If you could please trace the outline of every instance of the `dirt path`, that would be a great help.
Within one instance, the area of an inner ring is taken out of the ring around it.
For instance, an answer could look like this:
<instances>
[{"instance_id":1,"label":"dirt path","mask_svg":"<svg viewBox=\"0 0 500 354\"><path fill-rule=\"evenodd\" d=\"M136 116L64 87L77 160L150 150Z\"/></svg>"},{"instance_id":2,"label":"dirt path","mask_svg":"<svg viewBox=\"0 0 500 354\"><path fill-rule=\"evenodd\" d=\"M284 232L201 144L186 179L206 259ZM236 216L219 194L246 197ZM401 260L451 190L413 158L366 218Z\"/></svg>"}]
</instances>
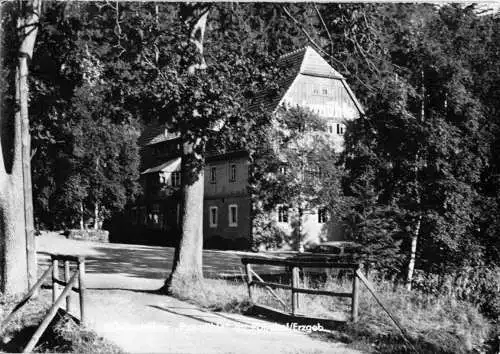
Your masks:
<instances>
[{"instance_id":1,"label":"dirt path","mask_svg":"<svg viewBox=\"0 0 500 354\"><path fill-rule=\"evenodd\" d=\"M37 238L38 251L89 255L87 283L89 288L87 309L89 326L102 336L115 343L126 352L141 353L151 352L174 353L353 353L360 353L346 348L343 344L321 341L310 337L303 332L293 331L285 326L242 315L211 312L171 297L157 294L153 292L161 286L171 265L173 249L161 247L115 244L104 244L69 240L51 233ZM209 251L204 253L204 274L239 273L240 260L238 255L232 252ZM39 259L41 270L48 265L47 257L41 255ZM74 298L73 308L77 310L78 306Z\"/></svg>"}]
</instances>

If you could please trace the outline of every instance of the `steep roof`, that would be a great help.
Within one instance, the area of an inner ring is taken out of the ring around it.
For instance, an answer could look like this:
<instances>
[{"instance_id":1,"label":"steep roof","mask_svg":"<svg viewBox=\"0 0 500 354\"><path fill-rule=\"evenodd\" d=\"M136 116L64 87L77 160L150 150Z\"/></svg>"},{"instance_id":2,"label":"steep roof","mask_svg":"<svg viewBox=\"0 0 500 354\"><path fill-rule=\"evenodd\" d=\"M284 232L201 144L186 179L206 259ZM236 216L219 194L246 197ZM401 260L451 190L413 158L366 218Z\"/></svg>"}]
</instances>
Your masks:
<instances>
[{"instance_id":1,"label":"steep roof","mask_svg":"<svg viewBox=\"0 0 500 354\"><path fill-rule=\"evenodd\" d=\"M280 88L279 92L271 90L264 90L256 95L249 106L249 110L256 110L261 107L267 111L273 111L277 108L284 96L299 74L340 80L344 81L345 79L342 75L330 66L326 60L321 57L313 48L308 46L283 55L278 60L276 65L287 68L289 76L279 81L278 84Z\"/></svg>"},{"instance_id":2,"label":"steep roof","mask_svg":"<svg viewBox=\"0 0 500 354\"><path fill-rule=\"evenodd\" d=\"M295 76L300 73L300 74L316 76L328 78L344 79L344 77L334 69L313 49L309 45L303 48L283 55L278 60L278 65L289 67Z\"/></svg>"},{"instance_id":3,"label":"steep roof","mask_svg":"<svg viewBox=\"0 0 500 354\"><path fill-rule=\"evenodd\" d=\"M177 157L161 164L149 168L140 173L142 174L146 174L160 172L170 172L179 171L180 169L181 161L181 157Z\"/></svg>"}]
</instances>

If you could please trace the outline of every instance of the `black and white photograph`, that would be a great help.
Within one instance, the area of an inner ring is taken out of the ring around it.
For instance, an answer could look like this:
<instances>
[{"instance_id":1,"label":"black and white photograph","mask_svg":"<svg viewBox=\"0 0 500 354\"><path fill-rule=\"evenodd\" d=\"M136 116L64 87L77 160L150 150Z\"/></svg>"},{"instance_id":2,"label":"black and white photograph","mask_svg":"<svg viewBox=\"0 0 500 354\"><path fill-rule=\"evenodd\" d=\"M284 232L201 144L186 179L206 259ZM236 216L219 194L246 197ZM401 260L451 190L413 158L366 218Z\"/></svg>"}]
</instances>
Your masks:
<instances>
[{"instance_id":1,"label":"black and white photograph","mask_svg":"<svg viewBox=\"0 0 500 354\"><path fill-rule=\"evenodd\" d=\"M410 2L152 1L0 0L0 352L13 353L357 354L370 353L500 354L500 2Z\"/></svg>"}]
</instances>

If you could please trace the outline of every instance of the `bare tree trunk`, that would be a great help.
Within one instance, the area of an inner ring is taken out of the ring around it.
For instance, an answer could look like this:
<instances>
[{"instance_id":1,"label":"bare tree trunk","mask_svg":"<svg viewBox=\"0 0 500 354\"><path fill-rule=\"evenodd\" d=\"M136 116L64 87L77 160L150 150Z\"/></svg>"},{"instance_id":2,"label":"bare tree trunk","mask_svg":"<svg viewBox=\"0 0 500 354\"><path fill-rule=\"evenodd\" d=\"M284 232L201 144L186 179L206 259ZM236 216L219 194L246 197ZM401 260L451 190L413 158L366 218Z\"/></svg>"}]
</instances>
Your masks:
<instances>
[{"instance_id":1,"label":"bare tree trunk","mask_svg":"<svg viewBox=\"0 0 500 354\"><path fill-rule=\"evenodd\" d=\"M84 213L83 202L80 202L80 230L84 230Z\"/></svg>"},{"instance_id":2,"label":"bare tree trunk","mask_svg":"<svg viewBox=\"0 0 500 354\"><path fill-rule=\"evenodd\" d=\"M167 283L167 287L169 292L180 290L186 285L197 287L203 278L202 269L203 229L203 210L204 188L204 172L202 168L198 174L192 177L197 180L192 180L183 177L192 175L192 166L189 160L193 159L193 143L184 143L184 152L182 158L182 165L181 169L183 178L182 183L181 220L182 235L174 256L173 268Z\"/></svg>"},{"instance_id":3,"label":"bare tree trunk","mask_svg":"<svg viewBox=\"0 0 500 354\"><path fill-rule=\"evenodd\" d=\"M410 248L410 258L408 263L407 270L405 285L407 290L411 291L414 271L416 259L416 255L418 243L422 220L421 209L421 198L420 191L417 190L416 201L418 215L417 219L411 239ZM425 80L424 71L425 70L421 69L421 95L422 95L420 111L420 120L422 123L425 119L425 96L426 92L425 87ZM419 161L420 151L415 154L415 158L414 179L416 188L418 189L418 165Z\"/></svg>"},{"instance_id":4,"label":"bare tree trunk","mask_svg":"<svg viewBox=\"0 0 500 354\"><path fill-rule=\"evenodd\" d=\"M17 294L25 292L29 284L33 284L36 279L36 258L33 225L33 217L31 187L31 159L28 110L28 60L31 59L36 38L39 18L41 9L41 0L33 0L19 3L20 9L17 27L19 42L18 60L16 68L15 85L16 108L14 117L0 116L0 123L3 128L9 120L13 120L13 131L2 129L0 137L0 259L0 291L12 294ZM4 144L12 141L12 149ZM8 136L13 133L13 137Z\"/></svg>"},{"instance_id":5,"label":"bare tree trunk","mask_svg":"<svg viewBox=\"0 0 500 354\"><path fill-rule=\"evenodd\" d=\"M203 235L204 172L204 148L198 144L205 144L199 139L195 142L190 142L183 134L183 150L181 170L182 181L181 220L181 237L175 251L172 271L165 283L164 289L168 292L180 292L184 287L199 288L202 284L203 274L202 269ZM196 75L197 71L206 69L206 65L203 55L203 42L209 8L205 5L186 5L186 13L191 12L185 18L185 22L189 24L189 31L190 42L198 52L198 62L194 61L186 68L189 75ZM192 166L201 166L197 172ZM202 153L200 157L196 152Z\"/></svg>"},{"instance_id":6,"label":"bare tree trunk","mask_svg":"<svg viewBox=\"0 0 500 354\"><path fill-rule=\"evenodd\" d=\"M31 169L31 140L29 128L28 100L29 96L28 75L29 75L28 64L28 59L31 59L38 30L39 18L41 14L41 0L36 0L31 3L27 2L25 17L18 20L18 30L22 38L19 54L19 100L21 120L21 127L23 174L24 204L24 212L26 240L28 283L29 288L35 284L37 279L37 266L34 226Z\"/></svg>"},{"instance_id":7,"label":"bare tree trunk","mask_svg":"<svg viewBox=\"0 0 500 354\"><path fill-rule=\"evenodd\" d=\"M21 122L22 158L23 166L22 166L24 198L24 213L27 261L28 283L29 287L35 284L37 279L37 268L35 242L34 224L33 215L33 204L31 178L31 140L29 128L28 103L28 65L26 56L19 57L19 68L20 72L19 81L19 95Z\"/></svg>"},{"instance_id":8,"label":"bare tree trunk","mask_svg":"<svg viewBox=\"0 0 500 354\"><path fill-rule=\"evenodd\" d=\"M99 204L100 203L96 202L94 204L94 229L97 230L99 229Z\"/></svg>"},{"instance_id":9,"label":"bare tree trunk","mask_svg":"<svg viewBox=\"0 0 500 354\"><path fill-rule=\"evenodd\" d=\"M418 241L421 225L422 216L420 215L415 226L414 232L411 238L410 253L410 259L408 264L406 280L405 284L406 288L410 291L412 287L412 283L414 271Z\"/></svg>"}]
</instances>

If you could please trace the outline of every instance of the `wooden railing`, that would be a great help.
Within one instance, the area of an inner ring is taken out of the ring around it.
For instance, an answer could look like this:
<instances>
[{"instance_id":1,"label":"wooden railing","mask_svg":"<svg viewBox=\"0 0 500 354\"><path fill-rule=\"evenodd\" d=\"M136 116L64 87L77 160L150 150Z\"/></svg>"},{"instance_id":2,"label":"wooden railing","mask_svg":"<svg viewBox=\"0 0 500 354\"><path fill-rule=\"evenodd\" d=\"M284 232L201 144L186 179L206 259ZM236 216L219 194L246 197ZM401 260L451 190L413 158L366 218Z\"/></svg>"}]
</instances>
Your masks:
<instances>
[{"instance_id":1,"label":"wooden railing","mask_svg":"<svg viewBox=\"0 0 500 354\"><path fill-rule=\"evenodd\" d=\"M71 291L79 292L80 314L80 323L85 325L85 257L79 256L45 253L51 257L51 263L36 283L6 317L2 322L0 328L0 334L4 329L8 322L13 318L14 314L30 300L39 289L52 272L52 305L41 323L22 352L32 352L36 344L41 336L55 316L64 300L66 298L66 312L70 313L71 301ZM60 279L59 274L59 261L64 262L64 279ZM71 262L75 262L74 272L71 276ZM60 291L60 285L64 285L64 289ZM75 287L78 281L79 286Z\"/></svg>"},{"instance_id":2,"label":"wooden railing","mask_svg":"<svg viewBox=\"0 0 500 354\"><path fill-rule=\"evenodd\" d=\"M331 257L319 256L321 257L291 257L255 256L242 257L242 262L246 267L247 282L250 300L257 305L253 296L253 287L258 286L263 286L286 308L286 303L274 292L273 288L277 288L291 290L291 316L297 316L301 305L300 294L307 294L346 298L351 298L351 319L354 323L358 320L359 288L359 279L357 275L360 267L359 263L341 263ZM301 268L345 269L352 272L352 290L349 292L341 292L306 288L300 285L300 276L299 272ZM252 264L259 265L284 266L286 269L291 270L291 285L264 281L252 268Z\"/></svg>"},{"instance_id":3,"label":"wooden railing","mask_svg":"<svg viewBox=\"0 0 500 354\"><path fill-rule=\"evenodd\" d=\"M246 269L247 282L250 300L257 308L261 308L268 313L272 312L277 313L278 311L258 304L254 301L252 288L255 286L263 286L286 308L286 303L274 291L272 287L291 290L291 307L292 311L288 316L297 317L300 306L300 299L299 294L304 294L323 295L335 297L351 298L351 319L354 323L358 321L359 298L359 280L363 283L376 301L393 322L400 332L404 340L415 353L418 353L401 324L377 295L374 288L361 271L360 263L339 262L338 256L332 255L295 254L287 257L266 256L262 255L241 257ZM351 292L337 292L300 287L300 281L299 270L303 268L346 269L352 273L352 288ZM287 269L291 269L291 285L269 282L264 281L252 268L251 264L260 265L283 266ZM315 317L314 321L339 322ZM300 319L313 318L305 316Z\"/></svg>"}]
</instances>

